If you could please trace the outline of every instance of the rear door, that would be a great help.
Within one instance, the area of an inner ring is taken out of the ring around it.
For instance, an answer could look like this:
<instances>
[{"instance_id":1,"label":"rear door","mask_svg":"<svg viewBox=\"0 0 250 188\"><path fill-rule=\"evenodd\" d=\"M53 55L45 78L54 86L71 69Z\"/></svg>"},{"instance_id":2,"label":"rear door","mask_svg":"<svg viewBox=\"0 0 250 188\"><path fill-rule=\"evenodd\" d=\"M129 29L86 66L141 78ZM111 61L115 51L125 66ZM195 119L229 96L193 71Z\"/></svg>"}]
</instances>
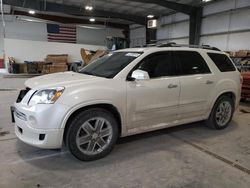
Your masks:
<instances>
[{"instance_id":1,"label":"rear door","mask_svg":"<svg viewBox=\"0 0 250 188\"><path fill-rule=\"evenodd\" d=\"M214 86L215 82L214 77L207 64L199 52L191 51L176 51L175 54L176 61L178 62L178 67L180 78L180 84L181 90L180 94L179 113L178 119L188 121L188 120L192 121L193 120L202 119L206 112L208 107L207 102Z\"/></svg>"}]
</instances>

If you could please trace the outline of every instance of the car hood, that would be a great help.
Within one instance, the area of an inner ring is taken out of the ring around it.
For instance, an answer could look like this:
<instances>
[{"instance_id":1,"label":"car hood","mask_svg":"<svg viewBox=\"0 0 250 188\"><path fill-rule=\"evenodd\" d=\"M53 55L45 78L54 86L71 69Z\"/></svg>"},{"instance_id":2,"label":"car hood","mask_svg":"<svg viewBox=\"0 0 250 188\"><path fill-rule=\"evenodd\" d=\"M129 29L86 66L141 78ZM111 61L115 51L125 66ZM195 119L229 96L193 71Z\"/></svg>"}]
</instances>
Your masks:
<instances>
[{"instance_id":1,"label":"car hood","mask_svg":"<svg viewBox=\"0 0 250 188\"><path fill-rule=\"evenodd\" d=\"M93 82L100 81L106 79L106 78L99 77L88 75L72 72L65 72L61 73L58 73L50 74L42 76L36 77L29 79L25 82L25 86L30 88L33 89L39 89L55 87L59 87L64 86L64 87L77 85L80 84Z\"/></svg>"}]
</instances>

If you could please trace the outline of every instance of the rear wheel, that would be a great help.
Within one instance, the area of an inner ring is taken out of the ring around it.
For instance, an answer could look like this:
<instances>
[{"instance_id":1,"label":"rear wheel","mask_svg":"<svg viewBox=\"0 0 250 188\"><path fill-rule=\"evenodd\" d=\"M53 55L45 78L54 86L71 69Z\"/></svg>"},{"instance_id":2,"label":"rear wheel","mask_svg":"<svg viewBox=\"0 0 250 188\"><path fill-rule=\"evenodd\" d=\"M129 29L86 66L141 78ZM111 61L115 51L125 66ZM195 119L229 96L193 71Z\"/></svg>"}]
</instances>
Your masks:
<instances>
[{"instance_id":1,"label":"rear wheel","mask_svg":"<svg viewBox=\"0 0 250 188\"><path fill-rule=\"evenodd\" d=\"M218 129L222 129L226 128L229 124L232 118L234 111L234 103L232 99L228 96L224 95L226 96L221 96L216 102L212 110L209 118L207 121L207 125L212 128Z\"/></svg>"},{"instance_id":2,"label":"rear wheel","mask_svg":"<svg viewBox=\"0 0 250 188\"><path fill-rule=\"evenodd\" d=\"M109 112L105 110L96 108L94 109L90 109L83 112L77 115L75 119L70 123L66 138L66 144L71 153L77 158L84 161L89 161L99 159L105 156L110 153L112 149L115 144L118 137L118 127L117 122L113 115Z\"/></svg>"}]
</instances>

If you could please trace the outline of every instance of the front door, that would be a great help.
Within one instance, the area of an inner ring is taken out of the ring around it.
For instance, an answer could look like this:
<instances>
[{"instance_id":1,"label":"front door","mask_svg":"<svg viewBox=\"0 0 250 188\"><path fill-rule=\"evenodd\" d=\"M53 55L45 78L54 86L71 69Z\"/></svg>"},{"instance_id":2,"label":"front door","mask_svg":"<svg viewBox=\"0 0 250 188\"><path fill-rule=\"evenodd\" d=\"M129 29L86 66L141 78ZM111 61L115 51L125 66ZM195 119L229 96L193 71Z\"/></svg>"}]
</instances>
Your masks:
<instances>
[{"instance_id":1,"label":"front door","mask_svg":"<svg viewBox=\"0 0 250 188\"><path fill-rule=\"evenodd\" d=\"M176 121L177 117L179 98L180 90L180 86L179 77L176 77L176 67L172 59L172 54L169 52L158 52L147 57L140 63L137 65L138 69L143 70L148 72L150 79L146 80L142 80L130 81L127 82L127 111L128 133L131 134L141 132L148 130L152 130L172 125Z\"/></svg>"}]
</instances>

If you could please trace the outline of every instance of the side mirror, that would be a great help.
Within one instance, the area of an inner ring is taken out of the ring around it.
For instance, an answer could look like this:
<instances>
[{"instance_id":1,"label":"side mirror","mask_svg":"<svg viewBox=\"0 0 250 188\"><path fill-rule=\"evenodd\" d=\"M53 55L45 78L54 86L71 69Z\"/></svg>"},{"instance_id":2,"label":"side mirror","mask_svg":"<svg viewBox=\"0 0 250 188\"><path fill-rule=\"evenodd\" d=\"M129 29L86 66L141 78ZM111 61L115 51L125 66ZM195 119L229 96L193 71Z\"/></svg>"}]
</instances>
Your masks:
<instances>
[{"instance_id":1,"label":"side mirror","mask_svg":"<svg viewBox=\"0 0 250 188\"><path fill-rule=\"evenodd\" d=\"M141 70L140 70L136 69L138 70L133 71L131 77L132 78L136 80L146 80L150 79L148 72Z\"/></svg>"}]
</instances>

